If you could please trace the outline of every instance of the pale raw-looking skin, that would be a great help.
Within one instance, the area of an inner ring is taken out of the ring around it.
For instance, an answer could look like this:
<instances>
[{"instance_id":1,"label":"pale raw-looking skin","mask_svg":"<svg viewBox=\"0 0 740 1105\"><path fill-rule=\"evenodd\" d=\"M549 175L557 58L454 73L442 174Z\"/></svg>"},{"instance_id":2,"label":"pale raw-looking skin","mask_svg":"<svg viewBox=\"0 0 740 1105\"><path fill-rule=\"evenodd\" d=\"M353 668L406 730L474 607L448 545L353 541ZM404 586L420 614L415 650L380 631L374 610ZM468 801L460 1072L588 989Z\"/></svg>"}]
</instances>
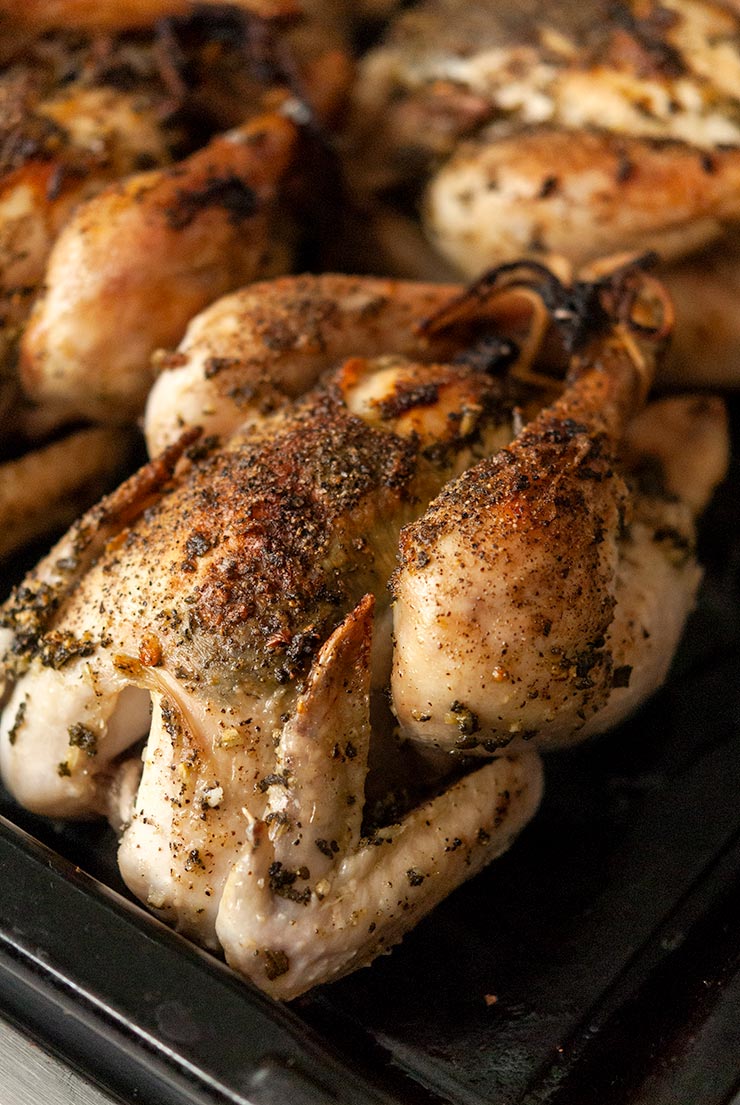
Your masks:
<instances>
[{"instance_id":1,"label":"pale raw-looking skin","mask_svg":"<svg viewBox=\"0 0 740 1105\"><path fill-rule=\"evenodd\" d=\"M374 834L372 843L361 840L371 687L385 687L389 673L388 579L394 568L399 529L419 516L440 488L506 446L535 397L535 380L558 390L556 377L537 375L475 368L475 342L467 364L434 363L430 350L450 344L460 311L491 318L500 291L430 311L430 289L405 286L384 299L379 282L368 283L366 310L358 312L363 284L353 277L343 285L348 299L334 317L324 356L346 356L347 331L370 321L380 342L425 350L429 364L397 355L352 357L300 400L278 395L218 447L191 431L75 527L19 589L4 610L8 694L0 742L4 779L22 803L54 817L107 813L121 825L120 867L130 888L161 916L209 947L221 948L230 963L276 997L287 998L372 960L458 883L507 847L537 806L542 781L536 751L500 755ZM644 310L630 309L630 319L651 312L655 287L636 271L630 283L607 284L592 305L600 329L572 362L564 399L538 417L589 417L596 394L608 401L598 435L617 437L644 397L663 335L661 327L633 336L618 306L631 286ZM239 345L245 387L260 382L268 336L287 338L274 349L276 391L284 385L291 330L285 330L286 284L280 280L272 307L252 305L259 373ZM520 323L523 303L537 317L538 294L526 280L500 292L499 325ZM630 498L622 480L605 479L600 508L609 521ZM601 622L614 605L604 572L582 615ZM295 280L289 288L318 305L341 277ZM415 290L419 314L433 319L412 336L392 332L402 313L410 324ZM141 778L125 750L148 730ZM563 473L556 468L542 494L546 504ZM589 513L579 524L588 536Z\"/></svg>"},{"instance_id":2,"label":"pale raw-looking skin","mask_svg":"<svg viewBox=\"0 0 740 1105\"><path fill-rule=\"evenodd\" d=\"M675 0L582 4L569 0L546 4L482 0L474 6L457 0L428 0L397 19L386 40L362 61L351 130L358 137L355 161L349 165L358 190L375 193L405 177L415 178L422 194L423 221L432 244L467 278L475 277L490 266L524 255L564 254L576 267L604 253L655 247L669 263L721 239L740 217L740 12L706 0ZM723 384L727 362L736 381L739 365L721 330L711 329L712 344L695 363L681 341L702 323L703 303L723 294L722 279L711 279L703 297L688 296L674 356L668 358L665 378L694 378L705 384Z\"/></svg>"}]
</instances>

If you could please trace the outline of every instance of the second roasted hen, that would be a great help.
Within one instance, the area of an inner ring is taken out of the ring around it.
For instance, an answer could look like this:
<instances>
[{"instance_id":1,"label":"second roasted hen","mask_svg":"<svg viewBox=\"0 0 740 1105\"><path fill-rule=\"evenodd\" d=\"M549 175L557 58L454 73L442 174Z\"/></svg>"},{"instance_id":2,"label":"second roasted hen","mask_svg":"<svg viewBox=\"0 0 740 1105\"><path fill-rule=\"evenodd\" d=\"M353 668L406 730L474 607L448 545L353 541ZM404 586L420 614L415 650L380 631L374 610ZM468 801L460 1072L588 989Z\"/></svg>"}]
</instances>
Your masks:
<instances>
[{"instance_id":1,"label":"second roasted hen","mask_svg":"<svg viewBox=\"0 0 740 1105\"><path fill-rule=\"evenodd\" d=\"M134 13L124 5L106 13L123 22L103 32L94 19L107 11L70 5L7 14L0 72L0 415L0 510L8 548L74 517L73 503L89 503L125 466L124 433L100 431L96 438L73 436L16 463L15 457L70 424L89 421L118 425L134 423L152 383L151 357L155 348L178 341L191 317L227 290L291 268L299 235L294 186L305 169L307 106L294 95L269 41L259 43L254 21L238 8L189 6L178 16L131 28L124 21ZM308 75L295 83L309 96L316 89ZM321 173L319 151L312 149L310 172ZM49 21L34 30L35 16Z\"/></svg>"},{"instance_id":2,"label":"second roasted hen","mask_svg":"<svg viewBox=\"0 0 740 1105\"><path fill-rule=\"evenodd\" d=\"M392 700L405 734L435 763L439 723L457 737L436 790L415 795L413 807L390 826L373 819L365 790L370 742L388 740L382 723L371 726L371 693L388 687L392 647L389 592L401 528L415 521L432 533L441 511L423 512L440 490L457 512L456 538L467 564L404 530L402 574L443 567L440 587L425 587L446 605L433 614L435 633L454 623L461 585L473 610L484 610L493 591L515 600L525 578L496 566L508 543L510 565L529 546L544 572L568 572L558 542L548 551L526 519L544 517L572 478L574 449L584 503L569 519L573 547L593 548L594 577L575 629L554 614L548 644L554 656L567 630L593 663L580 677L630 664L607 639L615 607L631 610L614 577L640 577L644 546L623 544L627 503L641 503L620 472L624 428L642 402L668 323L661 291L637 268L627 266L592 280L562 284L551 273L526 267L496 274L468 295L436 307L426 325L395 334L395 346L374 357L369 342L299 399L281 394L278 362L301 360L264 300L255 333L275 349L273 381L260 374L260 347L228 364L208 360L199 397L222 371L242 372L242 423L221 442L191 429L72 530L14 593L3 611L7 703L2 724L2 767L7 784L24 804L52 816L110 815L121 827L120 866L129 887L157 913L210 947L221 948L230 964L276 996L288 998L372 960L454 887L506 847L537 806L541 784L539 760L532 747L506 751L459 694L439 720L418 685L418 670L445 662L442 636L413 659L407 640L417 620L400 574L395 575L397 658ZM347 337L348 320L361 321L386 342L401 308L388 283L326 277L292 283L301 310L342 286L345 297L316 316L309 372ZM705 425L715 459L708 472L693 462L680 494L697 508L721 473L727 436L717 407L691 414L691 426ZM690 605L698 575L689 551L685 571L652 575L678 626ZM520 458L533 436L553 449L551 468L540 487ZM549 744L578 727L568 696L551 696ZM637 699L618 699L625 682L609 678L613 693L592 702L614 722ZM516 478L504 481L526 506L491 489L481 515L490 464ZM520 638L520 658L540 681L539 639ZM426 305L443 292L406 286L399 299ZM477 680L476 658L454 655L461 679ZM480 768L459 756L473 749L499 754ZM550 683L571 679L558 654ZM646 457L654 434L647 430L635 452ZM659 681L663 669L652 668L641 697ZM670 633L659 648L664 661L676 640ZM129 751L145 736L142 765ZM383 776L380 788L392 792L397 780Z\"/></svg>"},{"instance_id":3,"label":"second roasted hen","mask_svg":"<svg viewBox=\"0 0 740 1105\"><path fill-rule=\"evenodd\" d=\"M563 254L577 266L597 256L623 250L655 248L666 263L665 280L682 294L670 367L676 380L737 381L737 336L727 315L721 329L701 325L730 278L736 285L736 244L718 272L710 255L686 269L683 258L721 241L740 218L740 19L736 6L710 0L653 0L522 2L424 0L393 21L384 41L361 61L347 162L358 191L414 201L432 245L468 279L509 258ZM393 234L382 231L385 215L377 221L392 261L401 253L402 224L392 216ZM704 346L700 364L691 355L697 328L702 328ZM418 251L419 275L431 263ZM409 273L409 247L398 258Z\"/></svg>"}]
</instances>

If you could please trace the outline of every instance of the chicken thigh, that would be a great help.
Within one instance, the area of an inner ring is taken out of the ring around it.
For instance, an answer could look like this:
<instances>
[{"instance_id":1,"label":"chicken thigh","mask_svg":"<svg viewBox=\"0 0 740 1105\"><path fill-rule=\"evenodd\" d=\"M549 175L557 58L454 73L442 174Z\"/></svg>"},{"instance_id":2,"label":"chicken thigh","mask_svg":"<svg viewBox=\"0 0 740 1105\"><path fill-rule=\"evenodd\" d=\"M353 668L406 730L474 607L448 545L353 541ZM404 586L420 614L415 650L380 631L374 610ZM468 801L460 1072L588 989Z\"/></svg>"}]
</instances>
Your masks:
<instances>
[{"instance_id":1,"label":"chicken thigh","mask_svg":"<svg viewBox=\"0 0 740 1105\"><path fill-rule=\"evenodd\" d=\"M654 403L634 419L634 395L644 364L641 352L627 341L605 342L598 356L588 347L574 359L563 395L528 424L511 445L449 483L421 518L402 532L400 565L393 577L395 654L391 698L404 735L424 746L457 754L494 754L531 743L541 748L565 746L620 723L664 680L702 577L695 556L695 518L725 475L729 461L728 417L720 399L685 397Z\"/></svg>"}]
</instances>

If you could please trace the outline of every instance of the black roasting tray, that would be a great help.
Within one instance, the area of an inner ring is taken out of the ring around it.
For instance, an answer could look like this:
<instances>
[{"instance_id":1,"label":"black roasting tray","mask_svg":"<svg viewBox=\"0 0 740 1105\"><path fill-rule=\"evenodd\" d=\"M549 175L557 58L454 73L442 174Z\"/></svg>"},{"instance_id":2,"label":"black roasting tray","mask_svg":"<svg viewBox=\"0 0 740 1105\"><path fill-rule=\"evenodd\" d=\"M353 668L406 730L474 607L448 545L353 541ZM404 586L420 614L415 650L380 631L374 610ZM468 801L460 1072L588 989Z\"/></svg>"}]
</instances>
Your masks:
<instances>
[{"instance_id":1,"label":"black roasting tray","mask_svg":"<svg viewBox=\"0 0 740 1105\"><path fill-rule=\"evenodd\" d=\"M703 524L702 554L708 573L668 685L623 729L581 748L549 758L544 807L509 854L441 905L388 958L282 1008L236 979L221 963L182 940L134 905L115 872L114 843L105 827L46 824L19 810L5 794L0 801L0 1011L129 1105L213 1105L228 1102L256 1105L545 1105L740 1105L740 464L738 460ZM736 444L740 403L733 406Z\"/></svg>"}]
</instances>

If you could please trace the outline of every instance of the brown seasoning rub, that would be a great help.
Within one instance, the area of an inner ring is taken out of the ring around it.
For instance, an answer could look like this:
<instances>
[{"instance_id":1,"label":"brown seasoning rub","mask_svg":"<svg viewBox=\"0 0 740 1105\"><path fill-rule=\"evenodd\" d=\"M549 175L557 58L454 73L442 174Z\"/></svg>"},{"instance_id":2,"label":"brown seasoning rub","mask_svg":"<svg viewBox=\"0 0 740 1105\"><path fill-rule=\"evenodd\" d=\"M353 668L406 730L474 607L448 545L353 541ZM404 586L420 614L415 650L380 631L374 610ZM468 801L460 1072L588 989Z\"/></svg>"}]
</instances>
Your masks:
<instances>
[{"instance_id":1,"label":"brown seasoning rub","mask_svg":"<svg viewBox=\"0 0 740 1105\"><path fill-rule=\"evenodd\" d=\"M418 360L439 359L453 350L452 342L425 343L419 340L413 329L424 306L417 290L412 298L393 280L326 274L317 276L286 276L244 290L238 294L248 300L248 325L229 336L230 357L212 357L204 370L213 387L214 401L226 398L240 407L255 405L266 412L281 404L286 395L294 399L309 370L301 366L317 364L316 373L332 365L327 350L343 340L340 332L351 330L354 348L342 355L374 356L384 350L388 310L394 313L395 346L392 351ZM429 311L457 290L455 286L443 287L428 285ZM159 360L163 370L187 363L188 352L176 352Z\"/></svg>"},{"instance_id":2,"label":"brown seasoning rub","mask_svg":"<svg viewBox=\"0 0 740 1105\"><path fill-rule=\"evenodd\" d=\"M419 513L445 480L460 450L470 449L481 429L451 418L447 441L424 450L415 434L404 440L392 428L415 405L424 408L437 392L411 387L398 403L379 408L375 427L346 410L339 385L328 383L267 422L262 430L235 436L225 448L214 447L173 474L179 458L197 441L198 431L191 431L81 521L47 564L54 581L27 580L4 608L3 623L15 630L14 662L50 648L60 626L78 643L91 606L99 603L114 643L124 625L135 626L141 663L189 671L194 681L222 686L225 694L239 678L282 684L305 672L321 643L367 591L382 597L393 565L398 528ZM511 406L496 381L462 366L430 369L440 381L467 381L485 423L499 424ZM69 643L69 656L83 646Z\"/></svg>"}]
</instances>

